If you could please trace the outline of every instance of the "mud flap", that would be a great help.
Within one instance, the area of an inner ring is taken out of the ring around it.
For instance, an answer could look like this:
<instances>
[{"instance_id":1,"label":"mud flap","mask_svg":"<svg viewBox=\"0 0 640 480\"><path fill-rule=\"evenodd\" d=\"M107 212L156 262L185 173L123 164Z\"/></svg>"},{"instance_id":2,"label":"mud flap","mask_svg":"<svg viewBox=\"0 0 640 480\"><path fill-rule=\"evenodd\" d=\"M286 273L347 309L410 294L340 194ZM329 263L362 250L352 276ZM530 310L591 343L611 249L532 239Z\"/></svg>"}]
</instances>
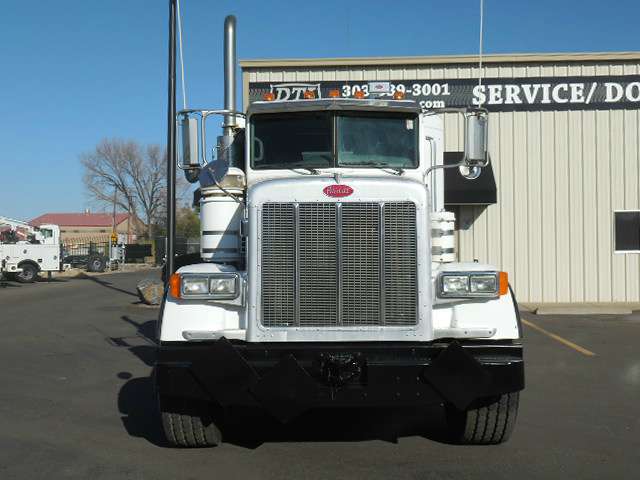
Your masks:
<instances>
[{"instance_id":1,"label":"mud flap","mask_svg":"<svg viewBox=\"0 0 640 480\"><path fill-rule=\"evenodd\" d=\"M207 388L210 395L223 407L239 403L245 403L248 399L248 389L253 385L258 382L259 378L257 374L226 338L223 337L216 341L213 347L207 353L207 357L198 359L193 362L193 368L197 372L197 376Z\"/></svg>"},{"instance_id":2,"label":"mud flap","mask_svg":"<svg viewBox=\"0 0 640 480\"><path fill-rule=\"evenodd\" d=\"M292 355L288 355L283 359L251 388L251 392L267 411L283 423L287 422L306 411L318 399L319 387L318 382L309 376Z\"/></svg>"},{"instance_id":3,"label":"mud flap","mask_svg":"<svg viewBox=\"0 0 640 480\"><path fill-rule=\"evenodd\" d=\"M454 340L445 350L441 352L431 365L424 370L423 377L428 382L438 391L443 398L449 401L460 410L464 410L476 399L482 396L487 390L491 382L491 376L482 365L461 346L458 342Z\"/></svg>"}]
</instances>

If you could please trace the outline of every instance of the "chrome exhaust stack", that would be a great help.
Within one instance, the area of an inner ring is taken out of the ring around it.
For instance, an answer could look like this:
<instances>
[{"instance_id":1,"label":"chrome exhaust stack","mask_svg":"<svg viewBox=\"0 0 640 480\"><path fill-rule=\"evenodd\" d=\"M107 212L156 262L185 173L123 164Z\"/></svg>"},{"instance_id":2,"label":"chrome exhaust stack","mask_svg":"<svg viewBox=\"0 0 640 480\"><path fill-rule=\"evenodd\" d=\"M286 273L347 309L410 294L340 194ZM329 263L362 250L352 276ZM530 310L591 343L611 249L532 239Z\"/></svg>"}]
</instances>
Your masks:
<instances>
[{"instance_id":1,"label":"chrome exhaust stack","mask_svg":"<svg viewBox=\"0 0 640 480\"><path fill-rule=\"evenodd\" d=\"M230 15L225 18L224 27L224 36L223 40L224 48L224 109L228 111L236 111L236 70L237 66L236 49L236 16ZM219 159L224 160L231 167L235 167L233 145L236 125L236 115L229 113L224 115L222 136L218 137L218 149Z\"/></svg>"},{"instance_id":2,"label":"chrome exhaust stack","mask_svg":"<svg viewBox=\"0 0 640 480\"><path fill-rule=\"evenodd\" d=\"M232 15L225 17L224 29L224 110L236 111L236 71L237 67L236 44L236 17ZM228 114L224 116L223 131L224 136L233 136L233 129L236 125L236 119L234 114Z\"/></svg>"}]
</instances>

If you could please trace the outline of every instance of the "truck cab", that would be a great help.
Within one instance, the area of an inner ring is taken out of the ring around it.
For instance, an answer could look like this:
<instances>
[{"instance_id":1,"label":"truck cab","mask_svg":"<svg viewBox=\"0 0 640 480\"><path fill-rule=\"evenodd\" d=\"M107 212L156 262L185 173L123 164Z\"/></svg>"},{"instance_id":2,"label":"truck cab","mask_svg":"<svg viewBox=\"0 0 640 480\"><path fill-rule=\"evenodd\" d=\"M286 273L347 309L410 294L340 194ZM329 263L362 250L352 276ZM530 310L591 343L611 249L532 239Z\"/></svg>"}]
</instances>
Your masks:
<instances>
[{"instance_id":1,"label":"truck cab","mask_svg":"<svg viewBox=\"0 0 640 480\"><path fill-rule=\"evenodd\" d=\"M60 230L58 225L50 224L44 224L38 227L33 227L23 222L15 222L13 226L19 231L20 235L6 235L0 238L0 273L16 280L21 283L31 283L37 280L39 272L56 272L62 270L61 248L60 241Z\"/></svg>"},{"instance_id":2,"label":"truck cab","mask_svg":"<svg viewBox=\"0 0 640 480\"><path fill-rule=\"evenodd\" d=\"M181 168L200 182L201 262L183 266L169 276L158 329L159 345L155 374L159 403L167 438L176 446L209 446L221 443L224 418L231 406L259 407L284 423L313 408L344 407L356 408L443 405L452 438L462 443L487 444L505 442L513 429L524 378L519 313L505 273L482 263L455 263L453 214L443 209L443 127L438 112L422 112L414 101L367 98L316 98L312 91L303 100L279 101L272 95L250 105L245 114L225 107L224 135L218 141L216 162L195 162L206 148L204 125L209 111L184 110L177 117L183 127ZM486 157L486 117L477 111L460 111L468 125L469 147L466 158L477 159L483 149ZM459 165L470 178L483 163Z\"/></svg>"},{"instance_id":3,"label":"truck cab","mask_svg":"<svg viewBox=\"0 0 640 480\"><path fill-rule=\"evenodd\" d=\"M60 238L60 229L58 225L50 224L43 224L39 226L36 232L37 237L40 244L51 245L58 245L61 243Z\"/></svg>"}]
</instances>

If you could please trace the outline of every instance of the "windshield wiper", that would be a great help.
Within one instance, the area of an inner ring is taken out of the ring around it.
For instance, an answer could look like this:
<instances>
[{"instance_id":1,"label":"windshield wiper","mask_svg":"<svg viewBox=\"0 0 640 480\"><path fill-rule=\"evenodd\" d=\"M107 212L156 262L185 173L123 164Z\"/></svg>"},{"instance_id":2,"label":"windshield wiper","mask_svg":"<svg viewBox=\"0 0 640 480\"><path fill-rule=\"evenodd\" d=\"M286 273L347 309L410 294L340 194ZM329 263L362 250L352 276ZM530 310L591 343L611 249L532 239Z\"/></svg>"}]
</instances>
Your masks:
<instances>
[{"instance_id":1,"label":"windshield wiper","mask_svg":"<svg viewBox=\"0 0 640 480\"><path fill-rule=\"evenodd\" d=\"M296 167L289 169L292 170L300 169L308 171L310 174L317 175L319 174L318 170L308 167Z\"/></svg>"},{"instance_id":2,"label":"windshield wiper","mask_svg":"<svg viewBox=\"0 0 640 480\"><path fill-rule=\"evenodd\" d=\"M349 168L349 166L364 167L372 166L373 167L379 167L382 171L388 170L392 170L392 173L399 176L404 173L404 168L398 167L390 166L384 163L378 162L363 162L356 164L338 165L342 167Z\"/></svg>"},{"instance_id":3,"label":"windshield wiper","mask_svg":"<svg viewBox=\"0 0 640 480\"><path fill-rule=\"evenodd\" d=\"M316 175L320 174L316 168L315 168L300 164L277 164L275 165L268 165L267 169L286 169L294 171L297 170L306 170L309 174ZM299 171L295 173L300 173Z\"/></svg>"}]
</instances>

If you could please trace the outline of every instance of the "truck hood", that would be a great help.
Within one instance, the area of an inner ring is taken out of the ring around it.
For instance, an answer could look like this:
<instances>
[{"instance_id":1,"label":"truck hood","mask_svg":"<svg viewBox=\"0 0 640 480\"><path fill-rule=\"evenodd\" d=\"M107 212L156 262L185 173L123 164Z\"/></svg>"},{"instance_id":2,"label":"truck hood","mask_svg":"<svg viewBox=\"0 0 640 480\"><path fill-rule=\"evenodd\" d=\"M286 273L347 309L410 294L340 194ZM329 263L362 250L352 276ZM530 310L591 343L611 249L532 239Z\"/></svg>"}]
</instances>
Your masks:
<instances>
[{"instance_id":1,"label":"truck hood","mask_svg":"<svg viewBox=\"0 0 640 480\"><path fill-rule=\"evenodd\" d=\"M255 206L270 202L372 202L395 201L411 201L420 209L428 209L428 203L427 188L422 184L414 180L400 177L356 177L310 176L306 175L300 178L292 178L268 180L251 186L248 190L248 206Z\"/></svg>"}]
</instances>

